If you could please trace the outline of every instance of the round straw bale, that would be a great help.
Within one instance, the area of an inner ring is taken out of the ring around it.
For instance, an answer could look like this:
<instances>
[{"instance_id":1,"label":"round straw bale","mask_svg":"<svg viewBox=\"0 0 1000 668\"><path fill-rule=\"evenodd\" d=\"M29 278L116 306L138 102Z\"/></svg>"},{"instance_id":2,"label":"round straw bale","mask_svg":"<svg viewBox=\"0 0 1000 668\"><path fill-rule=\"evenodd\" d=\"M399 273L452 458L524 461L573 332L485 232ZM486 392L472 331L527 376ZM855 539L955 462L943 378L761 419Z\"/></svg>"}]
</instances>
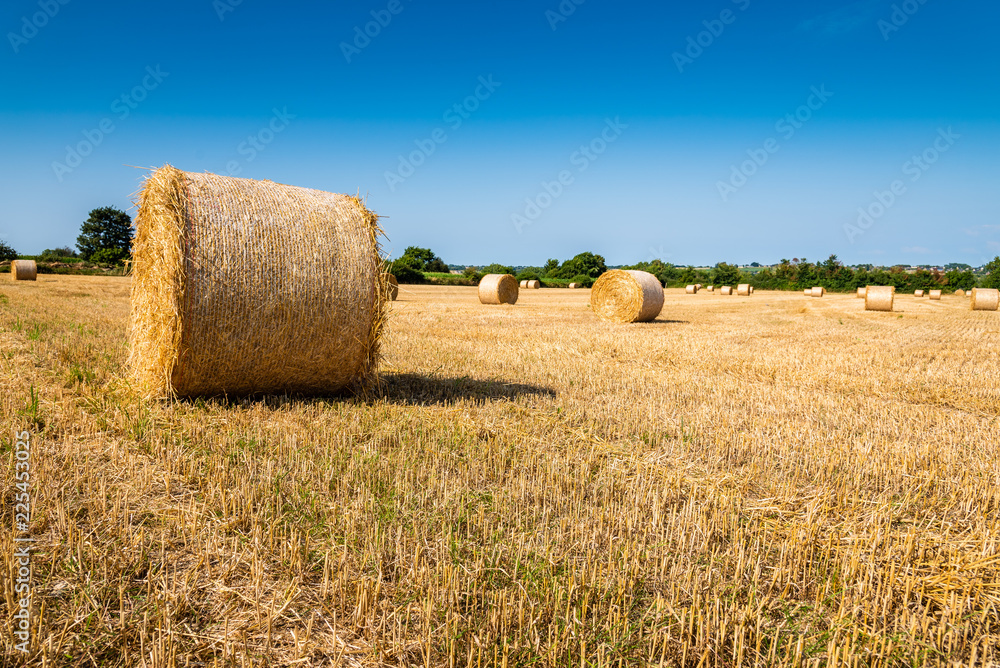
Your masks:
<instances>
[{"instance_id":1,"label":"round straw bale","mask_svg":"<svg viewBox=\"0 0 1000 668\"><path fill-rule=\"evenodd\" d=\"M580 284L576 283L570 283L568 286L569 289L576 289L580 287Z\"/></svg>"},{"instance_id":2,"label":"round straw bale","mask_svg":"<svg viewBox=\"0 0 1000 668\"><path fill-rule=\"evenodd\" d=\"M961 296L964 297L965 295L965 291L961 289L957 289L954 294L957 296Z\"/></svg>"},{"instance_id":3,"label":"round straw bale","mask_svg":"<svg viewBox=\"0 0 1000 668\"><path fill-rule=\"evenodd\" d=\"M929 295L929 300L941 300L942 294L942 290L930 290Z\"/></svg>"},{"instance_id":4,"label":"round straw bale","mask_svg":"<svg viewBox=\"0 0 1000 668\"><path fill-rule=\"evenodd\" d=\"M664 292L661 284L655 276L647 272L632 270L610 270L599 276L592 289L591 304L594 312L603 319L625 323L636 322L646 322L654 320L661 312L664 300Z\"/></svg>"},{"instance_id":5,"label":"round straw bale","mask_svg":"<svg viewBox=\"0 0 1000 668\"><path fill-rule=\"evenodd\" d=\"M715 287L711 285L704 288L709 292L714 292L715 288Z\"/></svg>"},{"instance_id":6,"label":"round straw bale","mask_svg":"<svg viewBox=\"0 0 1000 668\"><path fill-rule=\"evenodd\" d=\"M540 289L540 280L530 280L526 282L526 288L531 289Z\"/></svg>"},{"instance_id":7,"label":"round straw bale","mask_svg":"<svg viewBox=\"0 0 1000 668\"><path fill-rule=\"evenodd\" d=\"M733 291L732 287L728 286L724 286L720 289L720 293L723 295L732 295Z\"/></svg>"},{"instance_id":8,"label":"round straw bale","mask_svg":"<svg viewBox=\"0 0 1000 668\"><path fill-rule=\"evenodd\" d=\"M686 289L686 294L696 294L698 291L698 287L695 285L687 285L685 291Z\"/></svg>"},{"instance_id":9,"label":"round straw bale","mask_svg":"<svg viewBox=\"0 0 1000 668\"><path fill-rule=\"evenodd\" d=\"M755 290L754 286L750 286L749 291L750 295L753 295L755 291Z\"/></svg>"},{"instance_id":10,"label":"round straw bale","mask_svg":"<svg viewBox=\"0 0 1000 668\"><path fill-rule=\"evenodd\" d=\"M868 286L866 290L865 305L865 310L874 311L893 311L895 286Z\"/></svg>"},{"instance_id":11,"label":"round straw bale","mask_svg":"<svg viewBox=\"0 0 1000 668\"><path fill-rule=\"evenodd\" d=\"M1000 309L1000 290L995 289L977 288L972 289L971 306L972 310L993 311Z\"/></svg>"},{"instance_id":12,"label":"round straw bale","mask_svg":"<svg viewBox=\"0 0 1000 668\"><path fill-rule=\"evenodd\" d=\"M396 278L393 274L387 274L386 277L387 290L388 300L395 301L398 297L399 290L398 286L398 282Z\"/></svg>"},{"instance_id":13,"label":"round straw bale","mask_svg":"<svg viewBox=\"0 0 1000 668\"><path fill-rule=\"evenodd\" d=\"M812 296L812 289L804 289L803 294L804 292L804 296Z\"/></svg>"},{"instance_id":14,"label":"round straw bale","mask_svg":"<svg viewBox=\"0 0 1000 668\"><path fill-rule=\"evenodd\" d=\"M478 291L479 299L482 304L515 304L519 294L519 286L515 278L509 274L488 274L480 280Z\"/></svg>"},{"instance_id":15,"label":"round straw bale","mask_svg":"<svg viewBox=\"0 0 1000 668\"><path fill-rule=\"evenodd\" d=\"M865 298L867 288L865 287L858 287L856 293L856 297L861 299Z\"/></svg>"},{"instance_id":16,"label":"round straw bale","mask_svg":"<svg viewBox=\"0 0 1000 668\"><path fill-rule=\"evenodd\" d=\"M519 282L519 288L527 288L528 286L528 280L523 280Z\"/></svg>"},{"instance_id":17,"label":"round straw bale","mask_svg":"<svg viewBox=\"0 0 1000 668\"><path fill-rule=\"evenodd\" d=\"M701 284L696 284L695 287L700 291L704 286Z\"/></svg>"},{"instance_id":18,"label":"round straw bale","mask_svg":"<svg viewBox=\"0 0 1000 668\"><path fill-rule=\"evenodd\" d=\"M914 295L919 298L924 296L925 294L924 290L915 290Z\"/></svg>"},{"instance_id":19,"label":"round straw bale","mask_svg":"<svg viewBox=\"0 0 1000 668\"><path fill-rule=\"evenodd\" d=\"M139 195L133 248L129 366L136 386L148 396L240 395L283 392L327 393L349 388L365 389L375 379L387 294L386 272L380 254L378 217L356 197L260 181L199 173L186 173L167 165L149 175Z\"/></svg>"},{"instance_id":20,"label":"round straw bale","mask_svg":"<svg viewBox=\"0 0 1000 668\"><path fill-rule=\"evenodd\" d=\"M740 296L750 296L750 284L739 284L737 288L737 294Z\"/></svg>"},{"instance_id":21,"label":"round straw bale","mask_svg":"<svg viewBox=\"0 0 1000 668\"><path fill-rule=\"evenodd\" d=\"M13 260L11 264L11 270L12 280L17 281L37 281L37 266L35 260Z\"/></svg>"},{"instance_id":22,"label":"round straw bale","mask_svg":"<svg viewBox=\"0 0 1000 668\"><path fill-rule=\"evenodd\" d=\"M810 292L811 296L816 297L825 297L825 288L821 287L813 287Z\"/></svg>"}]
</instances>

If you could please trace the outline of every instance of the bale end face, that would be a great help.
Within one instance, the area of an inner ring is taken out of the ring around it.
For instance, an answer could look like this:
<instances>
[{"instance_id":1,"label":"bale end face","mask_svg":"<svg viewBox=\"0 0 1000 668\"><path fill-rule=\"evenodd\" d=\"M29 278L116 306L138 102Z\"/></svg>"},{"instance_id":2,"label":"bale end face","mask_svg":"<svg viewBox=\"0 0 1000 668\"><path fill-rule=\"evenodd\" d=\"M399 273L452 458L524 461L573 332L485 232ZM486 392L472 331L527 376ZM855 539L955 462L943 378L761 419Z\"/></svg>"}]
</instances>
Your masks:
<instances>
[{"instance_id":1,"label":"bale end face","mask_svg":"<svg viewBox=\"0 0 1000 668\"><path fill-rule=\"evenodd\" d=\"M13 260L11 264L11 270L12 280L17 281L37 281L37 263L33 260Z\"/></svg>"},{"instance_id":2,"label":"bale end face","mask_svg":"<svg viewBox=\"0 0 1000 668\"><path fill-rule=\"evenodd\" d=\"M622 323L645 322L654 320L662 310L664 299L663 287L655 276L647 272L632 270L611 270L599 276L592 289L591 304L594 312L603 319Z\"/></svg>"},{"instance_id":3,"label":"bale end face","mask_svg":"<svg viewBox=\"0 0 1000 668\"><path fill-rule=\"evenodd\" d=\"M895 288L894 286L869 286L866 291L865 304L865 310L872 311L876 311L889 312L893 311Z\"/></svg>"},{"instance_id":4,"label":"bale end face","mask_svg":"<svg viewBox=\"0 0 1000 668\"><path fill-rule=\"evenodd\" d=\"M519 294L519 284L515 277L509 274L487 274L480 282L478 289L479 300L483 304L493 305L508 304L516 304Z\"/></svg>"},{"instance_id":5,"label":"bale end face","mask_svg":"<svg viewBox=\"0 0 1000 668\"><path fill-rule=\"evenodd\" d=\"M996 289L975 288L971 292L971 309L975 311L995 311L1000 310L1000 290Z\"/></svg>"}]
</instances>

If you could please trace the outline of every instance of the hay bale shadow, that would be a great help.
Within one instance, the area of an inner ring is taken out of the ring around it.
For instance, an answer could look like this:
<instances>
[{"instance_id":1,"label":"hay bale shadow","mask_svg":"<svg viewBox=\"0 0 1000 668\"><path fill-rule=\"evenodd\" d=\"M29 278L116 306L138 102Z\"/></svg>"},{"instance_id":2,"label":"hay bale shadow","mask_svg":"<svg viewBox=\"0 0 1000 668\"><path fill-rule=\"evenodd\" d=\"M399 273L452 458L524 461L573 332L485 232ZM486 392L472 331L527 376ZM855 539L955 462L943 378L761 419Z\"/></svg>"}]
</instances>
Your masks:
<instances>
[{"instance_id":1,"label":"hay bale shadow","mask_svg":"<svg viewBox=\"0 0 1000 668\"><path fill-rule=\"evenodd\" d=\"M531 396L543 398L556 398L556 392L552 389L526 384L477 380L466 376L454 378L413 374L391 374L382 377L380 390L376 393L374 398L379 400L383 399L390 403L412 405L452 404L462 400L482 404L493 401L514 400L522 396Z\"/></svg>"}]
</instances>

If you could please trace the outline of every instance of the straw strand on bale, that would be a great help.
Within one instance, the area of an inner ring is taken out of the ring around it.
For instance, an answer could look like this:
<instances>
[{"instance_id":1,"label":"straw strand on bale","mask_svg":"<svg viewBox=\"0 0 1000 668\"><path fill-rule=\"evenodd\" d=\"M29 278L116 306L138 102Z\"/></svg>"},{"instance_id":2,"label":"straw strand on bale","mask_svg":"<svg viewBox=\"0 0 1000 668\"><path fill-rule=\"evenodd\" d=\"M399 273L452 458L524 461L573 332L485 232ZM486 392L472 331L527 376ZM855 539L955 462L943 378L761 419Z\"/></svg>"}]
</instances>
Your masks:
<instances>
[{"instance_id":1,"label":"straw strand on bale","mask_svg":"<svg viewBox=\"0 0 1000 668\"><path fill-rule=\"evenodd\" d=\"M480 281L478 291L480 303L493 305L502 304L515 304L519 295L519 284L515 277L509 274L488 274Z\"/></svg>"},{"instance_id":2,"label":"straw strand on bale","mask_svg":"<svg viewBox=\"0 0 1000 668\"><path fill-rule=\"evenodd\" d=\"M868 286L866 290L865 305L865 310L874 311L884 311L889 312L893 311L895 286Z\"/></svg>"},{"instance_id":3,"label":"straw strand on bale","mask_svg":"<svg viewBox=\"0 0 1000 668\"><path fill-rule=\"evenodd\" d=\"M37 281L37 263L33 260L13 260L11 264L11 270L12 280L17 281Z\"/></svg>"},{"instance_id":4,"label":"straw strand on bale","mask_svg":"<svg viewBox=\"0 0 1000 668\"><path fill-rule=\"evenodd\" d=\"M664 299L664 292L661 284L655 276L647 272L632 270L610 270L599 276L592 289L591 304L595 313L603 319L624 323L653 321L662 310Z\"/></svg>"},{"instance_id":5,"label":"straw strand on bale","mask_svg":"<svg viewBox=\"0 0 1000 668\"><path fill-rule=\"evenodd\" d=\"M380 254L378 217L356 197L278 184L209 174L185 173L168 165L149 175L139 196L133 249L129 367L137 387L148 396L240 395L283 392L328 393L350 388L363 390L376 380L380 336L385 318L386 274Z\"/></svg>"},{"instance_id":6,"label":"straw strand on bale","mask_svg":"<svg viewBox=\"0 0 1000 668\"><path fill-rule=\"evenodd\" d=\"M737 294L740 296L750 296L751 292L749 284L739 284L737 288Z\"/></svg>"},{"instance_id":7,"label":"straw strand on bale","mask_svg":"<svg viewBox=\"0 0 1000 668\"><path fill-rule=\"evenodd\" d=\"M977 311L997 311L1000 307L1000 290L996 289L974 288L971 292L971 309Z\"/></svg>"}]
</instances>

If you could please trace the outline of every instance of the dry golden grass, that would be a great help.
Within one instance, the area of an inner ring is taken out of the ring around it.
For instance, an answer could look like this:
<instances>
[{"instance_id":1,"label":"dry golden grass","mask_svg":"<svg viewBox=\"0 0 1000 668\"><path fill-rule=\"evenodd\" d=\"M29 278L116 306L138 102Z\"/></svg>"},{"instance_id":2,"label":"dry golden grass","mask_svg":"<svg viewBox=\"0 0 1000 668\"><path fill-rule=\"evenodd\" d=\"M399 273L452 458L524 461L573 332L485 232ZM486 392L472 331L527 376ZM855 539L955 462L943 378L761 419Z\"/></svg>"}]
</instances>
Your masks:
<instances>
[{"instance_id":1,"label":"dry golden grass","mask_svg":"<svg viewBox=\"0 0 1000 668\"><path fill-rule=\"evenodd\" d=\"M2 580L3 665L94 666L516 666L986 665L1000 660L1000 469L996 452L1000 401L1000 318L950 294L937 303L899 295L895 313L869 313L852 294L804 301L800 294L763 293L742 302L669 290L659 319L647 324L616 325L599 320L588 310L589 291L531 290L514 307L481 307L475 289L402 286L389 323L380 395L358 398L143 402L120 380L126 359L127 279L40 276L38 282L0 284L0 407L8 425L0 444L5 459L3 543L10 546L14 497L11 428L33 433L33 645L27 658L14 651L11 631L12 577ZM9 549L3 551L6 574L16 568Z\"/></svg>"}]
</instances>

